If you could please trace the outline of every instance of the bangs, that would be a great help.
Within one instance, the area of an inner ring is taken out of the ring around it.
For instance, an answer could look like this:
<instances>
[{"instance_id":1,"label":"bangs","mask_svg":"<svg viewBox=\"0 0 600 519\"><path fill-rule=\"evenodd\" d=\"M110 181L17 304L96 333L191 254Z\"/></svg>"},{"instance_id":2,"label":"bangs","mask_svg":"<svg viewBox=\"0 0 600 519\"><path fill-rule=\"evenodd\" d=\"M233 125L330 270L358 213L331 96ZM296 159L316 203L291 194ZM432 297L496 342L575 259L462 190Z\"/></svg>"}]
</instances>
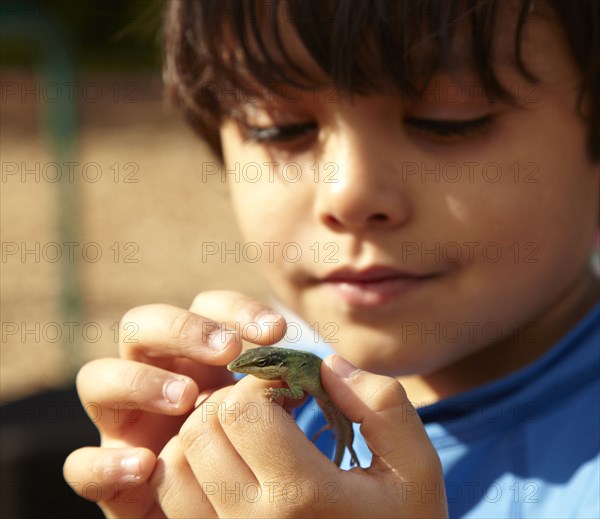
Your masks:
<instances>
[{"instance_id":1,"label":"bangs","mask_svg":"<svg viewBox=\"0 0 600 519\"><path fill-rule=\"evenodd\" d=\"M267 95L280 95L285 88L312 90L328 87L349 95L362 95L377 91L393 91L409 97L420 96L435 73L467 67L478 76L484 95L511 101L511 94L502 87L493 70L493 51L501 9L510 9L514 20L514 64L529 81L535 81L523 65L520 54L522 32L533 0L399 0L395 1L337 0L213 0L172 2L167 14L166 82L172 97L183 106L186 115L209 143L220 152L218 137L208 135L208 127L220 124L224 116L234 116L244 92L256 100ZM455 44L457 35L464 39L458 52Z\"/></svg>"},{"instance_id":2,"label":"bangs","mask_svg":"<svg viewBox=\"0 0 600 519\"><path fill-rule=\"evenodd\" d=\"M240 56L234 67L223 61L214 63L224 77L232 70L245 70L266 89L271 84L282 84L303 89L317 89L330 84L344 93L366 94L389 87L406 95L417 95L437 71L451 71L457 64L467 62L480 78L485 92L494 95L506 96L491 67L497 20L502 8L515 8L517 19L515 39L515 61L522 74L532 79L523 66L519 52L522 30L532 1L462 0L379 1L351 0L275 0L271 2L241 2L229 3L233 16L227 16L225 8L209 23L213 30L207 28L206 38L222 39L222 34L215 34L215 27L224 28L231 40L231 46ZM316 75L299 63L286 47L286 35L282 35L282 26L284 31L293 31L304 49L322 74ZM452 51L457 29L467 30L471 45L458 55ZM244 83L231 76L240 89Z\"/></svg>"}]
</instances>

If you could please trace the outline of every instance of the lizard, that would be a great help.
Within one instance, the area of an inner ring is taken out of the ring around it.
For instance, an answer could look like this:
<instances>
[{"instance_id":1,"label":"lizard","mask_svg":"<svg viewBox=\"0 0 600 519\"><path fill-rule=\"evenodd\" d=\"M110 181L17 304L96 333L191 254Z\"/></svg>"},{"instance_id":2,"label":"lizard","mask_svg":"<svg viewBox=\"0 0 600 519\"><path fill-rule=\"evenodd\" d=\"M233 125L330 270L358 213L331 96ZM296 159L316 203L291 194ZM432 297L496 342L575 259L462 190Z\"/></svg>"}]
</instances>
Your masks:
<instances>
[{"instance_id":1,"label":"lizard","mask_svg":"<svg viewBox=\"0 0 600 519\"><path fill-rule=\"evenodd\" d=\"M313 441L325 430L330 429L335 431L336 445L334 463L339 467L343 458L345 447L349 450L351 457L351 466L361 467L353 447L354 434L352 423L330 399L322 384L320 374L321 358L314 354L303 351L271 346L263 346L247 350L227 365L228 370L234 372L253 375L258 378L269 380L282 380L287 384L288 388L265 388L265 394L271 402L280 396L296 399L302 399L305 392L313 396L316 400L327 420L327 425L316 434Z\"/></svg>"}]
</instances>

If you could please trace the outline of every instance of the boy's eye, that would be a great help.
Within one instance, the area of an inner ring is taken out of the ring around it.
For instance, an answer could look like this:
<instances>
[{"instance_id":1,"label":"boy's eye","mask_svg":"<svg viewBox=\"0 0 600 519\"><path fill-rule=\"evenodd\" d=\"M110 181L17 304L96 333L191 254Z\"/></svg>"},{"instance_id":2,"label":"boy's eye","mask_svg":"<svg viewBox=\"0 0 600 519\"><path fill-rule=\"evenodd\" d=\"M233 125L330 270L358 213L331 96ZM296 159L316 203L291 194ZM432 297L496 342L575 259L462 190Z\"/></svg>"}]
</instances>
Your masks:
<instances>
[{"instance_id":1,"label":"boy's eye","mask_svg":"<svg viewBox=\"0 0 600 519\"><path fill-rule=\"evenodd\" d=\"M412 117L405 117L404 123L420 133L428 134L437 140L443 142L450 142L485 133L493 123L492 115L487 115L476 119L462 120L431 119ZM318 127L316 122L306 122L286 125L275 125L266 127L245 125L244 130L244 138L257 143L280 144L292 144L314 134Z\"/></svg>"},{"instance_id":2,"label":"boy's eye","mask_svg":"<svg viewBox=\"0 0 600 519\"><path fill-rule=\"evenodd\" d=\"M309 135L317 129L317 124L313 122L285 125L277 125L265 127L246 126L244 129L245 138L259 143L266 142L274 143L291 141Z\"/></svg>"},{"instance_id":3,"label":"boy's eye","mask_svg":"<svg viewBox=\"0 0 600 519\"><path fill-rule=\"evenodd\" d=\"M404 120L405 124L422 133L426 133L432 135L438 140L445 141L459 140L466 137L481 135L485 133L493 123L493 119L491 115L487 115L476 119L455 121L451 120L418 118L414 117L406 117Z\"/></svg>"}]
</instances>

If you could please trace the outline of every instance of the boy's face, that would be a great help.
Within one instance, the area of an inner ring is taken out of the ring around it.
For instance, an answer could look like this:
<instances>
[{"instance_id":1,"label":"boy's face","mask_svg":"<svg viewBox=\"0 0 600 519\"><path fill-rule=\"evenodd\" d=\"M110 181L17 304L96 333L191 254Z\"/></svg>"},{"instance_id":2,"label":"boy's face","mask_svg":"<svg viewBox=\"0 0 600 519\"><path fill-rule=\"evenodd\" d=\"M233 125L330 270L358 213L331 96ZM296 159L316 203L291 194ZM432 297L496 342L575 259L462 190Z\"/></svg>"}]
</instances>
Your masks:
<instances>
[{"instance_id":1,"label":"boy's face","mask_svg":"<svg viewBox=\"0 0 600 519\"><path fill-rule=\"evenodd\" d=\"M512 65L512 32L500 30L495 70L507 90L515 95L519 106L487 101L467 67L452 74L438 74L420 101L408 101L394 95L379 94L346 99L330 89L314 93L288 89L286 99L246 104L246 124L263 129L246 132L230 120L221 129L226 168L239 172L228 176L234 206L245 238L261 251L265 275L276 297L302 316L344 356L361 367L386 373L433 373L513 335L502 354L516 364L532 343L543 341L546 330L580 316L580 306L590 282L588 260L598 219L599 168L586 155L586 125L576 111L579 74L557 25L550 20L536 20L525 29L523 55L526 67L542 81L538 87L528 84ZM291 51L304 55L290 31L285 31ZM533 321L540 325L515 340L514 334Z\"/></svg>"}]
</instances>

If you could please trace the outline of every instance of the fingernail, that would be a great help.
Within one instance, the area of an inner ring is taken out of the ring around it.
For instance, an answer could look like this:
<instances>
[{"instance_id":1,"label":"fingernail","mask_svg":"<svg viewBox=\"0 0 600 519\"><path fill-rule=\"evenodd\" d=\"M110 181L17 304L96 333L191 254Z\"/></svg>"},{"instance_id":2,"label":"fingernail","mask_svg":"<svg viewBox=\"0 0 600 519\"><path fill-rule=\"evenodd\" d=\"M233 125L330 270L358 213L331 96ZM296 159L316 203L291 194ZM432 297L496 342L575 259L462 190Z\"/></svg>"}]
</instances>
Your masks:
<instances>
[{"instance_id":1,"label":"fingernail","mask_svg":"<svg viewBox=\"0 0 600 519\"><path fill-rule=\"evenodd\" d=\"M123 459L121 463L121 468L125 471L127 476L137 479L141 477L141 459L135 456L131 456L133 457L128 457Z\"/></svg>"},{"instance_id":2,"label":"fingernail","mask_svg":"<svg viewBox=\"0 0 600 519\"><path fill-rule=\"evenodd\" d=\"M173 404L178 404L181 400L187 384L186 380L176 379L178 380L173 380L167 383L163 389L163 393L166 400Z\"/></svg>"},{"instance_id":3,"label":"fingernail","mask_svg":"<svg viewBox=\"0 0 600 519\"><path fill-rule=\"evenodd\" d=\"M345 359L337 355L334 355L331 360L329 365L334 373L339 377L344 379L348 379L353 377L359 370Z\"/></svg>"},{"instance_id":4,"label":"fingernail","mask_svg":"<svg viewBox=\"0 0 600 519\"><path fill-rule=\"evenodd\" d=\"M218 329L213 332L209 337L207 343L213 350L217 351L221 351L226 348L231 341L232 335L235 335L236 332L232 330Z\"/></svg>"}]
</instances>

